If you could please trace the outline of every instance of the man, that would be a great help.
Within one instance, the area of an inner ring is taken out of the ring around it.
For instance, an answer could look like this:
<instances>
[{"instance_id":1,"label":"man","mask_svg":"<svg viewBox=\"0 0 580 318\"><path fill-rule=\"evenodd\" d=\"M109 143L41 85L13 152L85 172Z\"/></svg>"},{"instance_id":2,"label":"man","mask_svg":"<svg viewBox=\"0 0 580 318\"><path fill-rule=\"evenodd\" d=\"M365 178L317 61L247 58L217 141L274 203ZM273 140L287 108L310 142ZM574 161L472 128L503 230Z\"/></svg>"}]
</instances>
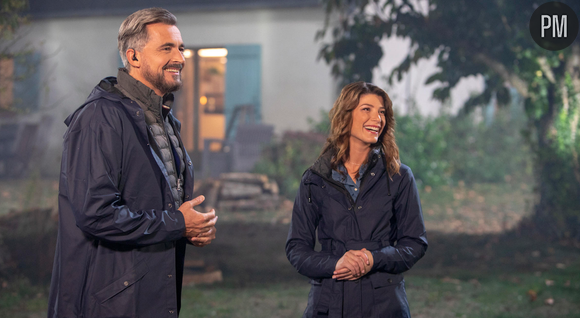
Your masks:
<instances>
[{"instance_id":1,"label":"man","mask_svg":"<svg viewBox=\"0 0 580 318\"><path fill-rule=\"evenodd\" d=\"M112 77L104 78L94 89L85 103L65 120L68 129L64 136L59 193L59 231L50 293L48 317L140 317L177 317L179 308L185 249L187 241L199 247L209 244L215 237L215 225L217 218L214 210L204 214L193 209L205 199L201 196L192 200L193 186L193 167L179 136L180 123L169 113L174 99L172 93L181 87L180 73L185 61L182 53L184 48L174 15L164 9L152 8L133 13L121 25L118 38L119 51L126 67L119 70L117 78Z\"/></svg>"}]
</instances>

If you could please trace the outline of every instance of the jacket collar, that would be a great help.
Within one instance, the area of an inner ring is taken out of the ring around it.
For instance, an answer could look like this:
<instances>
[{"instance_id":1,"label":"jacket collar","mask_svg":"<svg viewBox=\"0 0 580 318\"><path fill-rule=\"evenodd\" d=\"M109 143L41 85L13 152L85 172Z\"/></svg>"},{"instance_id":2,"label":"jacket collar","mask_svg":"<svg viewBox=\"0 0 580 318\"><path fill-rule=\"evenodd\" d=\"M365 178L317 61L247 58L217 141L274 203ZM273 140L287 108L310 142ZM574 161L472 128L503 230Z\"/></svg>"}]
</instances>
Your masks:
<instances>
[{"instance_id":1,"label":"jacket collar","mask_svg":"<svg viewBox=\"0 0 580 318\"><path fill-rule=\"evenodd\" d=\"M171 109L174 99L173 93L169 93L163 96L158 96L154 91L144 84L132 77L125 68L120 68L118 71L117 80L118 84L115 86L126 96L135 101L146 111L151 111L156 118L165 118Z\"/></svg>"},{"instance_id":2,"label":"jacket collar","mask_svg":"<svg viewBox=\"0 0 580 318\"><path fill-rule=\"evenodd\" d=\"M319 157L315 162L310 168L314 172L319 175L329 180L332 180L332 173L331 160L335 155L337 151L335 148L330 148L322 154ZM368 165L365 171L369 171L374 168L374 167L379 160L377 160L380 156L381 151L380 147L376 147L370 150L366 163L367 162Z\"/></svg>"}]
</instances>

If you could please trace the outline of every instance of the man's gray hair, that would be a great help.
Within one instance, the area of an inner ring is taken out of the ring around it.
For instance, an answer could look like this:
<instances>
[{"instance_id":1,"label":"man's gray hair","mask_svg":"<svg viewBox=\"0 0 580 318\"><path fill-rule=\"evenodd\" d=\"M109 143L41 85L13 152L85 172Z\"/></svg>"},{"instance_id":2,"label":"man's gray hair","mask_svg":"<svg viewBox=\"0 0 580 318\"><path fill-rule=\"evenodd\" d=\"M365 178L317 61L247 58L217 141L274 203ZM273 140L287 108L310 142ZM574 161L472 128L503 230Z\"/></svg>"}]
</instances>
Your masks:
<instances>
[{"instance_id":1,"label":"man's gray hair","mask_svg":"<svg viewBox=\"0 0 580 318\"><path fill-rule=\"evenodd\" d=\"M147 8L135 12L126 18L120 26L118 37L118 49L125 68L130 69L130 65L127 60L126 53L127 49L133 49L140 52L148 41L147 24L162 23L169 25L176 25L177 23L176 17L171 13L165 9L161 8Z\"/></svg>"}]
</instances>

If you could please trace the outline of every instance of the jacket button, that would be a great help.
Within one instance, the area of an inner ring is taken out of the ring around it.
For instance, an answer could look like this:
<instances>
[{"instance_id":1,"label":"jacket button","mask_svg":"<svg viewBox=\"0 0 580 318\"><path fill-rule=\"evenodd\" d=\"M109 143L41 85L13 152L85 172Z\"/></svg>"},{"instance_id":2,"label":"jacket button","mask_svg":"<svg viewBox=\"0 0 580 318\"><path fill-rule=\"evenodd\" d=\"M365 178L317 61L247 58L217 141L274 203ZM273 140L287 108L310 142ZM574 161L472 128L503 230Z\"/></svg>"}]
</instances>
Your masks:
<instances>
[{"instance_id":1,"label":"jacket button","mask_svg":"<svg viewBox=\"0 0 580 318\"><path fill-rule=\"evenodd\" d=\"M349 207L348 210L351 210L352 208L353 207Z\"/></svg>"},{"instance_id":2,"label":"jacket button","mask_svg":"<svg viewBox=\"0 0 580 318\"><path fill-rule=\"evenodd\" d=\"M380 155L376 155L378 156L376 157L380 159L382 157Z\"/></svg>"},{"instance_id":3,"label":"jacket button","mask_svg":"<svg viewBox=\"0 0 580 318\"><path fill-rule=\"evenodd\" d=\"M172 274L170 274L169 273L168 278L172 278Z\"/></svg>"},{"instance_id":4,"label":"jacket button","mask_svg":"<svg viewBox=\"0 0 580 318\"><path fill-rule=\"evenodd\" d=\"M169 313L172 314L175 312L173 310L169 310Z\"/></svg>"},{"instance_id":5,"label":"jacket button","mask_svg":"<svg viewBox=\"0 0 580 318\"><path fill-rule=\"evenodd\" d=\"M139 117L140 115L140 111L136 111L136 116Z\"/></svg>"},{"instance_id":6,"label":"jacket button","mask_svg":"<svg viewBox=\"0 0 580 318\"><path fill-rule=\"evenodd\" d=\"M388 281L390 283L392 283L392 279L389 278Z\"/></svg>"},{"instance_id":7,"label":"jacket button","mask_svg":"<svg viewBox=\"0 0 580 318\"><path fill-rule=\"evenodd\" d=\"M325 187L325 185L322 185L321 188L324 189Z\"/></svg>"},{"instance_id":8,"label":"jacket button","mask_svg":"<svg viewBox=\"0 0 580 318\"><path fill-rule=\"evenodd\" d=\"M370 173L371 176L375 176L375 173L373 172Z\"/></svg>"},{"instance_id":9,"label":"jacket button","mask_svg":"<svg viewBox=\"0 0 580 318\"><path fill-rule=\"evenodd\" d=\"M185 198L188 199L189 199L189 195L186 195Z\"/></svg>"},{"instance_id":10,"label":"jacket button","mask_svg":"<svg viewBox=\"0 0 580 318\"><path fill-rule=\"evenodd\" d=\"M168 208L172 208L172 204L170 202L168 205Z\"/></svg>"},{"instance_id":11,"label":"jacket button","mask_svg":"<svg viewBox=\"0 0 580 318\"><path fill-rule=\"evenodd\" d=\"M128 286L129 284L128 280L127 282L126 280L123 284L125 285L123 286Z\"/></svg>"},{"instance_id":12,"label":"jacket button","mask_svg":"<svg viewBox=\"0 0 580 318\"><path fill-rule=\"evenodd\" d=\"M188 161L188 165L191 166L192 164L192 162L190 161Z\"/></svg>"},{"instance_id":13,"label":"jacket button","mask_svg":"<svg viewBox=\"0 0 580 318\"><path fill-rule=\"evenodd\" d=\"M359 206L358 209L362 209L362 206Z\"/></svg>"}]
</instances>

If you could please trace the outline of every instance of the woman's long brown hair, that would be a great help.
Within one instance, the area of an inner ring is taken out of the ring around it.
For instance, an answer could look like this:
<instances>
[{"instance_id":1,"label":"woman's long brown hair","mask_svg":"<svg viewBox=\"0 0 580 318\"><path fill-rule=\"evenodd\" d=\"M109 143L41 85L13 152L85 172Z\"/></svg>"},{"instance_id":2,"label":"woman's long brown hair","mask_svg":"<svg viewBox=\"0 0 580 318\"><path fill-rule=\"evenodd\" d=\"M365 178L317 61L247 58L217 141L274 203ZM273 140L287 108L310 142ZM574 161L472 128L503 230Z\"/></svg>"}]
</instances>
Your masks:
<instances>
[{"instance_id":1,"label":"woman's long brown hair","mask_svg":"<svg viewBox=\"0 0 580 318\"><path fill-rule=\"evenodd\" d=\"M389 174L391 176L399 172L400 165L399 156L399 151L395 141L395 120L392 106L392 102L386 92L382 89L375 85L361 81L349 84L344 87L329 114L331 124L330 133L322 152L323 153L333 148L336 153L331 162L332 169L336 169L339 164L343 164L348 160L349 154L349 147L350 133L352 122L352 112L358 105L361 96L367 94L374 94L382 98L385 109L385 127L378 139L377 143L370 147L375 147L380 146L386 157L386 167Z\"/></svg>"}]
</instances>

